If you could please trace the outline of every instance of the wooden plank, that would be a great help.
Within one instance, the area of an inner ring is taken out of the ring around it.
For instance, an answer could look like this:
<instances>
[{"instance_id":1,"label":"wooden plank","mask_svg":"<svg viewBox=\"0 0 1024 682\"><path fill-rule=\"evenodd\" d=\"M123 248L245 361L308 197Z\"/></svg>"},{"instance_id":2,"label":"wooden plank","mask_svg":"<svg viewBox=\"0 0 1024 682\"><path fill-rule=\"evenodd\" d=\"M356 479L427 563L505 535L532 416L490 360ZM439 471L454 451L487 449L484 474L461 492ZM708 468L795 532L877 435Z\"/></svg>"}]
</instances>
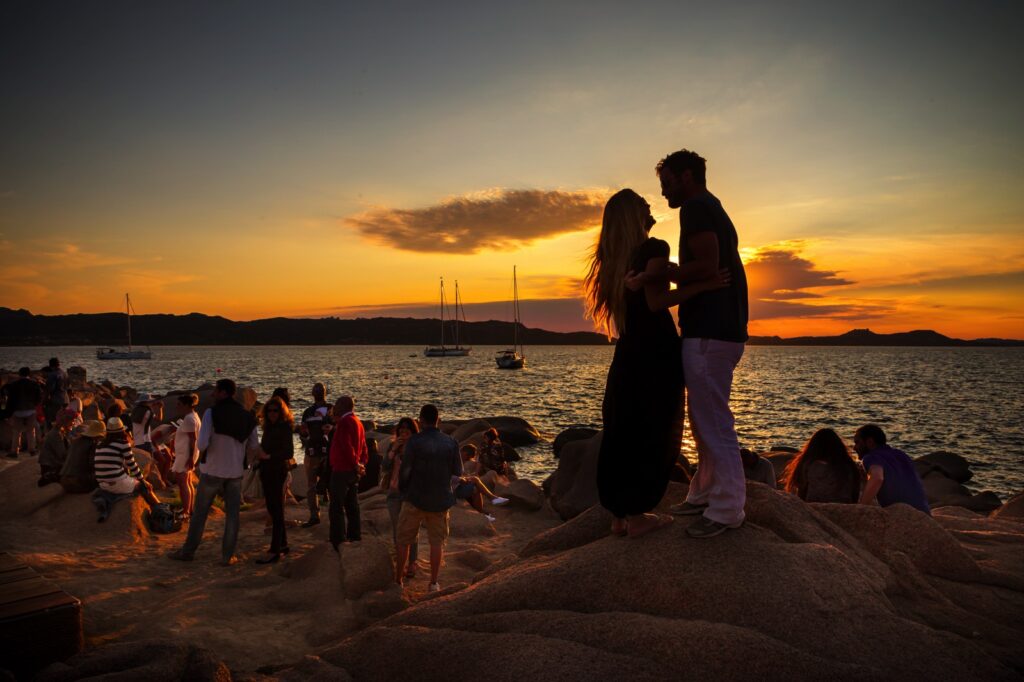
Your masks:
<instances>
[{"instance_id":1,"label":"wooden plank","mask_svg":"<svg viewBox=\"0 0 1024 682\"><path fill-rule=\"evenodd\" d=\"M20 568L0 573L0 585L4 585L8 583L17 582L21 580L29 579L39 577L32 569L26 566L19 567Z\"/></svg>"},{"instance_id":2,"label":"wooden plank","mask_svg":"<svg viewBox=\"0 0 1024 682\"><path fill-rule=\"evenodd\" d=\"M54 584L37 577L37 579L25 580L0 586L0 604L5 605L31 598L61 591L59 587Z\"/></svg>"},{"instance_id":3,"label":"wooden plank","mask_svg":"<svg viewBox=\"0 0 1024 682\"><path fill-rule=\"evenodd\" d=\"M49 610L76 606L80 603L79 600L64 592L58 592L50 594L29 598L9 604L0 606L0 625L10 619L20 619L29 618Z\"/></svg>"}]
</instances>

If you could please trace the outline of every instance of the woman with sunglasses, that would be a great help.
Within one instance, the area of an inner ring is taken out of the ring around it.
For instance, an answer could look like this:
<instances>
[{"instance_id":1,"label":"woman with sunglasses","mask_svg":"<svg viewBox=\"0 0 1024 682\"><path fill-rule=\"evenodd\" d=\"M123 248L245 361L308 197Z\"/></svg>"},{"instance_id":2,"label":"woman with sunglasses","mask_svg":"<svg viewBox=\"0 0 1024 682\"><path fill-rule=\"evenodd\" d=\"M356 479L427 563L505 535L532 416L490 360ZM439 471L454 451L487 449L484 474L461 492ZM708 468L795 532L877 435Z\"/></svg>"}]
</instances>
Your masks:
<instances>
[{"instance_id":1,"label":"woman with sunglasses","mask_svg":"<svg viewBox=\"0 0 1024 682\"><path fill-rule=\"evenodd\" d=\"M257 465L264 493L267 511L271 518L273 524L271 545L267 556L256 561L260 564L276 563L288 550L284 513L285 488L290 462L294 455L294 443L293 439L294 419L290 410L281 397L274 396L265 404L262 412L263 432Z\"/></svg>"}]
</instances>

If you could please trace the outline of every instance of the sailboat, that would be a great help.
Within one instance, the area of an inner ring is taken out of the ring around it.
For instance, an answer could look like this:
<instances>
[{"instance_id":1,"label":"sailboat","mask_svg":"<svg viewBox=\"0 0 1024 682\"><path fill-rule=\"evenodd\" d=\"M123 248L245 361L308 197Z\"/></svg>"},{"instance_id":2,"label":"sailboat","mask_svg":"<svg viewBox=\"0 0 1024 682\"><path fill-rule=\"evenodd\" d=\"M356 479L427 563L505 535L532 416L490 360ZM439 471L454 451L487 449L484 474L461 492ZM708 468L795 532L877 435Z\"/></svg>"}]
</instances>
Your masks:
<instances>
[{"instance_id":1,"label":"sailboat","mask_svg":"<svg viewBox=\"0 0 1024 682\"><path fill-rule=\"evenodd\" d=\"M499 352L496 356L496 362L499 369L520 369L525 366L526 360L519 337L519 330L521 323L518 294L516 268L514 265L513 274L513 292L514 296L513 301L514 318L513 327L513 343L511 348Z\"/></svg>"},{"instance_id":2,"label":"sailboat","mask_svg":"<svg viewBox=\"0 0 1024 682\"><path fill-rule=\"evenodd\" d=\"M148 360L152 358L152 353L148 350L144 351L132 349L131 320L133 310L130 301L129 295L126 292L127 335L127 350L118 350L114 348L98 348L96 352L97 359L102 360L128 360L141 359Z\"/></svg>"},{"instance_id":3,"label":"sailboat","mask_svg":"<svg viewBox=\"0 0 1024 682\"><path fill-rule=\"evenodd\" d=\"M447 306L444 284L442 276L440 286L441 328L440 346L434 347L428 347L424 349L424 357L457 357L468 356L471 352L471 348L461 346L459 336L459 317L461 306L459 293L458 280L455 284L454 346L445 346L445 313ZM462 314L463 320L465 316L463 309Z\"/></svg>"}]
</instances>

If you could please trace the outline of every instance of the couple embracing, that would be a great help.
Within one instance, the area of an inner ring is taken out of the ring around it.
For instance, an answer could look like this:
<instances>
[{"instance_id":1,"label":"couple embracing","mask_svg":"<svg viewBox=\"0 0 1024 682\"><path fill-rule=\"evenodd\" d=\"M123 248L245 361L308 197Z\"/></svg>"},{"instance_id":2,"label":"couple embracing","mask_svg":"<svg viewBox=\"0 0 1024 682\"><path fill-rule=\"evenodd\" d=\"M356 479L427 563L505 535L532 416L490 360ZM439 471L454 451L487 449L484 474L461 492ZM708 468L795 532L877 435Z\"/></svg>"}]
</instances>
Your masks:
<instances>
[{"instance_id":1,"label":"couple embracing","mask_svg":"<svg viewBox=\"0 0 1024 682\"><path fill-rule=\"evenodd\" d=\"M742 524L744 518L745 478L729 400L734 369L742 356L747 336L748 303L746 277L738 252L737 232L718 199L706 189L706 160L685 148L664 158L656 168L668 206L680 209L679 265L669 262L670 244L648 235L655 222L648 203L629 188L615 194L605 206L602 227L585 282L588 315L609 334L617 333L618 340L609 372L602 410L604 430L598 462L597 479L600 503L614 515L612 533L638 537L669 524L673 517L652 513L663 497L680 451L685 406L698 450L698 466L685 500L669 508L674 514L700 517L686 529L692 537L712 537ZM677 305L681 340L669 310Z\"/></svg>"}]
</instances>

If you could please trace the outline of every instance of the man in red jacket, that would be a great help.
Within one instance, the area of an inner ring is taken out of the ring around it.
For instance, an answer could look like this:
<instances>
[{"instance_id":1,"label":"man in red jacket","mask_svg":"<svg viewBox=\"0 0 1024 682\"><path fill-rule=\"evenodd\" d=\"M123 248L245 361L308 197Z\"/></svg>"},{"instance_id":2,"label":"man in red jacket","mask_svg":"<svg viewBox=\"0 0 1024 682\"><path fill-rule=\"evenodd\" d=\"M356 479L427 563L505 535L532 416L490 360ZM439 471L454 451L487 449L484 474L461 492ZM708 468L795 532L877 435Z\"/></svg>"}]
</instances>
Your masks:
<instances>
[{"instance_id":1,"label":"man in red jacket","mask_svg":"<svg viewBox=\"0 0 1024 682\"><path fill-rule=\"evenodd\" d=\"M331 476L329 485L330 499L329 515L330 525L330 542L336 552L342 542L359 542L361 538L360 513L358 502L358 479L364 474L368 456L364 428L354 412L354 399L349 396L342 396L336 402L333 410L334 422L329 453Z\"/></svg>"}]
</instances>

